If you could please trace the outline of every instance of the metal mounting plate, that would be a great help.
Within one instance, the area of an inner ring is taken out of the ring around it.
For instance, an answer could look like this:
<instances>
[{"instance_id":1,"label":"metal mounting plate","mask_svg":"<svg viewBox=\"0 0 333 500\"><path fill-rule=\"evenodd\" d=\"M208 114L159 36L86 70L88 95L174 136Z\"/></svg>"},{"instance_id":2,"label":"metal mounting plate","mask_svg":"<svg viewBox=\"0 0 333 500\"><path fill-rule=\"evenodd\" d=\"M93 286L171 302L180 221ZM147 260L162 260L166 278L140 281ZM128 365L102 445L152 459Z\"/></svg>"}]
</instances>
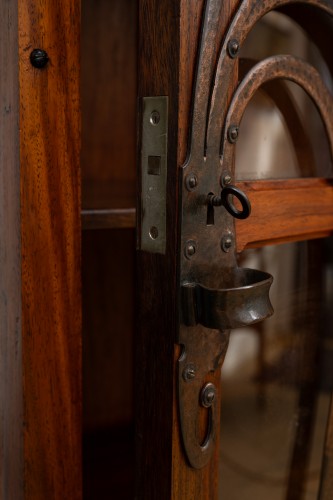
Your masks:
<instances>
[{"instance_id":1,"label":"metal mounting plate","mask_svg":"<svg viewBox=\"0 0 333 500\"><path fill-rule=\"evenodd\" d=\"M157 97L143 97L142 131L141 168L141 184L142 192L140 248L145 251L156 253L165 254L166 248L166 195L167 173L167 151L168 129L168 97L164 96Z\"/></svg>"}]
</instances>

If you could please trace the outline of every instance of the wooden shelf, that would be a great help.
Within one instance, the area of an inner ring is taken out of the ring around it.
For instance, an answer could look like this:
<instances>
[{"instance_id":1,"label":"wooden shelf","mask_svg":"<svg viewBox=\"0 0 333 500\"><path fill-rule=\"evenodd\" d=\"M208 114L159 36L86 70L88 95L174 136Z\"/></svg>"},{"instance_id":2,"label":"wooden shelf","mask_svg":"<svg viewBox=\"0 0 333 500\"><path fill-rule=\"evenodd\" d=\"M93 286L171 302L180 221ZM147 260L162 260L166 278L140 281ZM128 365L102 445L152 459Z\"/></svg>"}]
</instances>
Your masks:
<instances>
[{"instance_id":1,"label":"wooden shelf","mask_svg":"<svg viewBox=\"0 0 333 500\"><path fill-rule=\"evenodd\" d=\"M251 202L252 208L251 216L246 221L236 220L237 251L241 252L244 248L256 248L267 245L327 237L333 234L333 180L321 178L268 180L238 182L236 186L246 193Z\"/></svg>"},{"instance_id":2,"label":"wooden shelf","mask_svg":"<svg viewBox=\"0 0 333 500\"><path fill-rule=\"evenodd\" d=\"M82 210L81 213L82 229L85 230L101 229L130 228L135 228L136 224L136 208L125 208L123 209L98 209Z\"/></svg>"},{"instance_id":3,"label":"wooden shelf","mask_svg":"<svg viewBox=\"0 0 333 500\"><path fill-rule=\"evenodd\" d=\"M83 208L81 214L82 230L100 229L135 228L136 224L136 211L135 207L136 201L136 189L135 182L129 182L120 180L106 181L98 181L91 180L87 181L83 181L82 192L82 204Z\"/></svg>"}]
</instances>

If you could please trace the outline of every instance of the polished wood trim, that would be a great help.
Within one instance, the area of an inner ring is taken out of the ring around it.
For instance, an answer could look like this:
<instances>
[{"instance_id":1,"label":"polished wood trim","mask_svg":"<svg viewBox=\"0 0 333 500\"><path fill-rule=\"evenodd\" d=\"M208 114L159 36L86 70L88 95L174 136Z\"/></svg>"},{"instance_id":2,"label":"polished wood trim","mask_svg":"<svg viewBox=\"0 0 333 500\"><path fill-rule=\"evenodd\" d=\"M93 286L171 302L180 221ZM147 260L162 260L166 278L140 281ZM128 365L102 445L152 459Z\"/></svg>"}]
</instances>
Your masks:
<instances>
[{"instance_id":1,"label":"polished wood trim","mask_svg":"<svg viewBox=\"0 0 333 500\"><path fill-rule=\"evenodd\" d=\"M23 414L22 369L21 361L22 353L21 328L21 267L20 244L20 176L19 141L19 97L18 74L18 50L17 1L1 1L0 6L0 65L1 69L0 84L1 117L0 124L0 498L4 500L8 499L23 500Z\"/></svg>"},{"instance_id":2,"label":"polished wood trim","mask_svg":"<svg viewBox=\"0 0 333 500\"><path fill-rule=\"evenodd\" d=\"M254 248L266 245L311 239L329 236L333 231L333 183L332 179L312 178L305 179L265 180L237 182L237 186L245 192L251 201L252 213L248 219L236 221L236 237L237 251L239 252L246 248Z\"/></svg>"},{"instance_id":3,"label":"polished wood trim","mask_svg":"<svg viewBox=\"0 0 333 500\"><path fill-rule=\"evenodd\" d=\"M136 208L130 208L128 209L110 209L82 210L81 212L82 230L103 229L128 228L135 228L136 224Z\"/></svg>"},{"instance_id":4,"label":"polished wood trim","mask_svg":"<svg viewBox=\"0 0 333 500\"><path fill-rule=\"evenodd\" d=\"M22 297L22 328L24 407L24 484L26 500L64 499L81 500L81 322L80 261L81 230L80 225L80 155L79 62L80 0L26 0L19 4L20 149L21 173ZM50 59L45 69L36 69L31 65L29 56L33 48L45 49Z\"/></svg>"}]
</instances>

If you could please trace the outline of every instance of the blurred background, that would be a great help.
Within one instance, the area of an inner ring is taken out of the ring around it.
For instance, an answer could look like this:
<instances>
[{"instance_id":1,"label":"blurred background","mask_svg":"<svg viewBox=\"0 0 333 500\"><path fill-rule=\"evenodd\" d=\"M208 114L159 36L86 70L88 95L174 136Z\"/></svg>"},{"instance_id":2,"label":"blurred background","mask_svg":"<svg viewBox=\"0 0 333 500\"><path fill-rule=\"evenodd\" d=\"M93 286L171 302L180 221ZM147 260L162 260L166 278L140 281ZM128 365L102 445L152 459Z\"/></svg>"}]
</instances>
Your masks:
<instances>
[{"instance_id":1,"label":"blurred background","mask_svg":"<svg viewBox=\"0 0 333 500\"><path fill-rule=\"evenodd\" d=\"M220 500L316 500L318 493L326 428L330 405L333 377L333 239L325 239L284 244L243 251L239 258L239 266L264 270L275 276L270 296L275 310L273 317L258 325L233 331L222 373L222 397L220 463ZM332 164L324 127L315 106L302 89L288 81L280 84L268 86L257 92L248 107L242 120L236 151L236 175L238 180L313 177L332 177ZM241 56L244 60L240 65L240 79L256 61L275 54L291 54L303 58L316 67L328 87L332 90L332 80L328 69L318 49L299 26L288 17L278 12L272 12L264 17L252 31L243 48ZM294 127L301 130L297 137Z\"/></svg>"}]
</instances>

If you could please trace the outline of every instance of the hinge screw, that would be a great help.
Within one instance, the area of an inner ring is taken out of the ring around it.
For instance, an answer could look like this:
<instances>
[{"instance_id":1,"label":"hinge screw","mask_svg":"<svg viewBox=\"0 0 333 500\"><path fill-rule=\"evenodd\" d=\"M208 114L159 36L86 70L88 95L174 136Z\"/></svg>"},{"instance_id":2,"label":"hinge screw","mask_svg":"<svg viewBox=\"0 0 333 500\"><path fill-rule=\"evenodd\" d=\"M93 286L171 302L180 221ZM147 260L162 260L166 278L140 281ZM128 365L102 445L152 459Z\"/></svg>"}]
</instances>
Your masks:
<instances>
[{"instance_id":1,"label":"hinge screw","mask_svg":"<svg viewBox=\"0 0 333 500\"><path fill-rule=\"evenodd\" d=\"M231 125L228 129L227 135L229 143L234 143L237 141L239 133L239 127L235 125Z\"/></svg>"},{"instance_id":2,"label":"hinge screw","mask_svg":"<svg viewBox=\"0 0 333 500\"><path fill-rule=\"evenodd\" d=\"M202 388L201 393L201 398L200 398L202 406L206 408L210 408L212 405L215 399L216 395L216 389L215 385L211 383L208 383Z\"/></svg>"},{"instance_id":3,"label":"hinge screw","mask_svg":"<svg viewBox=\"0 0 333 500\"><path fill-rule=\"evenodd\" d=\"M30 57L30 61L32 65L36 68L41 69L45 67L49 60L49 59L48 55L46 51L41 49L35 49L31 52Z\"/></svg>"},{"instance_id":4,"label":"hinge screw","mask_svg":"<svg viewBox=\"0 0 333 500\"><path fill-rule=\"evenodd\" d=\"M194 241L189 241L186 243L185 250L185 254L186 258L190 259L190 258L194 256L196 252L196 246Z\"/></svg>"},{"instance_id":5,"label":"hinge screw","mask_svg":"<svg viewBox=\"0 0 333 500\"><path fill-rule=\"evenodd\" d=\"M186 382L190 381L194 379L196 375L196 368L194 364L190 364L186 366L183 372L183 378Z\"/></svg>"},{"instance_id":6,"label":"hinge screw","mask_svg":"<svg viewBox=\"0 0 333 500\"><path fill-rule=\"evenodd\" d=\"M234 59L237 55L239 51L239 47L240 48L238 40L234 39L231 39L228 43L227 47L229 56Z\"/></svg>"},{"instance_id":7,"label":"hinge screw","mask_svg":"<svg viewBox=\"0 0 333 500\"><path fill-rule=\"evenodd\" d=\"M198 180L195 174L191 174L186 177L186 181L185 181L187 189L190 191L194 190L197 186L198 184Z\"/></svg>"}]
</instances>

